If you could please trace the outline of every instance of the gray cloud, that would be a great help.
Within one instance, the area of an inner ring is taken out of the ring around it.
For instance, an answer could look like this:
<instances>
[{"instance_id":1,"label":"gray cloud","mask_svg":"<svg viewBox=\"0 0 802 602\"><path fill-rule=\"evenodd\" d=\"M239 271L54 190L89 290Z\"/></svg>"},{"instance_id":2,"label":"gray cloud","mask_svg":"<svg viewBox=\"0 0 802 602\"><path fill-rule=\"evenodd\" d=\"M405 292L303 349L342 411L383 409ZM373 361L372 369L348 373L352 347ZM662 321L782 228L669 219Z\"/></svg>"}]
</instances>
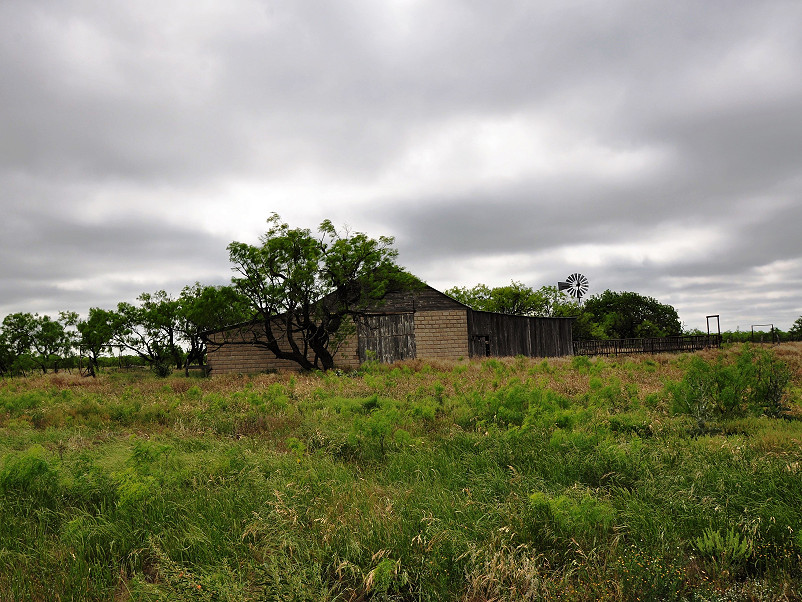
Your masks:
<instances>
[{"instance_id":1,"label":"gray cloud","mask_svg":"<svg viewBox=\"0 0 802 602\"><path fill-rule=\"evenodd\" d=\"M0 302L7 311L38 311L54 313L59 310L69 309L84 312L91 306L111 307L120 301L131 300L141 293L163 288L175 294L184 286L198 280L216 284L225 282L228 265L225 247L230 242L206 233L156 221L134 220L105 221L99 224L88 224L68 218L34 214L20 221L21 226L7 232L0 243L0 256L7 258L0 265L0 288L3 292Z\"/></svg>"},{"instance_id":2,"label":"gray cloud","mask_svg":"<svg viewBox=\"0 0 802 602\"><path fill-rule=\"evenodd\" d=\"M796 230L802 211L802 87L797 78L802 62L802 5L784 0L764 2L509 2L501 6L475 2L261 2L246 0L195 5L158 1L123 5L81 0L30 2L7 0L0 7L0 182L0 311L78 309L132 299L140 292L230 277L224 246L233 238L253 241L271 210L311 226L328 217L397 238L401 262L439 286L525 279L535 287L584 269L598 288L637 290L675 304L693 326L707 307L719 307L735 322L766 314L785 327L802 312L802 283L794 270L802 261Z\"/></svg>"}]
</instances>

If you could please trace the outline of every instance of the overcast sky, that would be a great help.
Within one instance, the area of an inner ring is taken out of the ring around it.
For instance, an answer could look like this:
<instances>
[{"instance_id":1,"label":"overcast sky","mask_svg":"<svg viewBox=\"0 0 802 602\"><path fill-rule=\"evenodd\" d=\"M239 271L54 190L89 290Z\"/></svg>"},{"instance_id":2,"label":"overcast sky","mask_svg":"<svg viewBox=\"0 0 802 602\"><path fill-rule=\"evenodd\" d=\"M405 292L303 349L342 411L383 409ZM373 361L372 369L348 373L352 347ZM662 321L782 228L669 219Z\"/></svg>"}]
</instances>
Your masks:
<instances>
[{"instance_id":1,"label":"overcast sky","mask_svg":"<svg viewBox=\"0 0 802 602\"><path fill-rule=\"evenodd\" d=\"M294 226L315 228L324 218L369 234L395 236L400 263L438 289L482 282L495 287L516 280L539 289L580 271L590 279L590 295L607 289L637 291L674 306L687 327L704 327L706 314L720 314L723 330L770 322L786 330L802 312L802 14L800 0L593 1L255 0L2 0L0 12L0 317L17 310L44 313L106 307L161 288L177 294L186 283L226 284L231 275L226 246L232 240L256 243L272 211Z\"/></svg>"}]
</instances>

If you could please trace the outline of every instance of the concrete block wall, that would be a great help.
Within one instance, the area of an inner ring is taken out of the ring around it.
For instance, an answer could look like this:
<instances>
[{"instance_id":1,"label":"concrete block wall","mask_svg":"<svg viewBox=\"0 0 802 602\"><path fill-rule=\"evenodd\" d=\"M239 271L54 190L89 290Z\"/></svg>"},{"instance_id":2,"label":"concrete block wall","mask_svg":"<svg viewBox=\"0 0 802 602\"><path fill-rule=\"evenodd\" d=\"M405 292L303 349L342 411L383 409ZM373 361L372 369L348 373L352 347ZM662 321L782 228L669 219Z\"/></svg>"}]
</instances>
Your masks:
<instances>
[{"instance_id":1,"label":"concrete block wall","mask_svg":"<svg viewBox=\"0 0 802 602\"><path fill-rule=\"evenodd\" d=\"M416 353L418 358L456 360L469 357L467 314L467 309L450 309L448 310L422 311L414 313Z\"/></svg>"},{"instance_id":2,"label":"concrete block wall","mask_svg":"<svg viewBox=\"0 0 802 602\"><path fill-rule=\"evenodd\" d=\"M417 358L432 359L457 360L469 357L467 309L449 309L445 310L417 311L414 315L414 327L416 354ZM266 348L249 344L231 344L218 347L210 345L207 360L213 374L238 373L256 373L271 370L299 370L299 366L294 362L276 359ZM358 354L358 343L356 334L351 334L339 347L334 357L335 367L343 369L356 369L360 364ZM243 333L229 330L224 337L230 341L243 340ZM219 333L214 339L222 341L223 333Z\"/></svg>"},{"instance_id":3,"label":"concrete block wall","mask_svg":"<svg viewBox=\"0 0 802 602\"><path fill-rule=\"evenodd\" d=\"M360 362L358 352L358 343L357 334L354 332L347 337L339 346L334 356L334 361L336 368L348 370L359 368Z\"/></svg>"},{"instance_id":4,"label":"concrete block wall","mask_svg":"<svg viewBox=\"0 0 802 602\"><path fill-rule=\"evenodd\" d=\"M296 371L300 370L299 365L294 362L277 358L267 349L258 345L248 344L230 344L220 346L208 345L207 362L212 374L241 373L256 373L275 370L283 370ZM359 366L357 341L355 333L341 343L334 356L335 366L344 369L353 369ZM243 341L243 333L236 333L229 331L224 337L229 341ZM222 333L211 337L217 341L223 341ZM289 346L285 344L281 348L289 350Z\"/></svg>"},{"instance_id":5,"label":"concrete block wall","mask_svg":"<svg viewBox=\"0 0 802 602\"><path fill-rule=\"evenodd\" d=\"M298 365L292 362L277 359L267 349L254 345L231 344L218 347L209 346L207 354L207 361L213 375L231 373L256 373L274 370L298 370Z\"/></svg>"}]
</instances>

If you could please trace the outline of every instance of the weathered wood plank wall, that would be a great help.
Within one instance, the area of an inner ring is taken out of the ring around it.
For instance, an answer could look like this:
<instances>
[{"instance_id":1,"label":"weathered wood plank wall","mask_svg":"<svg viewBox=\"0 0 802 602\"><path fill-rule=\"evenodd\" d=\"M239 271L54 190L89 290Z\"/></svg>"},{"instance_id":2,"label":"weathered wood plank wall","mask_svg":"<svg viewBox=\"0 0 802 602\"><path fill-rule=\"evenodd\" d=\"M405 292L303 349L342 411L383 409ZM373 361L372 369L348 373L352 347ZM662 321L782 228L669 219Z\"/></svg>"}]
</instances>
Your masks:
<instances>
[{"instance_id":1,"label":"weathered wood plank wall","mask_svg":"<svg viewBox=\"0 0 802 602\"><path fill-rule=\"evenodd\" d=\"M573 351L573 328L574 318L528 318L530 322L530 336L532 343L532 351L531 356L538 357L559 357L571 355Z\"/></svg>"},{"instance_id":2,"label":"weathered wood plank wall","mask_svg":"<svg viewBox=\"0 0 802 602\"><path fill-rule=\"evenodd\" d=\"M468 314L468 333L471 344L471 356L511 356L522 355L532 357L556 357L572 354L572 318L539 318L508 315L470 310Z\"/></svg>"},{"instance_id":3,"label":"weathered wood plank wall","mask_svg":"<svg viewBox=\"0 0 802 602\"><path fill-rule=\"evenodd\" d=\"M416 358L416 349L414 331L414 314L410 313L374 315L361 317L358 326L358 351L359 361L375 360L386 363Z\"/></svg>"}]
</instances>

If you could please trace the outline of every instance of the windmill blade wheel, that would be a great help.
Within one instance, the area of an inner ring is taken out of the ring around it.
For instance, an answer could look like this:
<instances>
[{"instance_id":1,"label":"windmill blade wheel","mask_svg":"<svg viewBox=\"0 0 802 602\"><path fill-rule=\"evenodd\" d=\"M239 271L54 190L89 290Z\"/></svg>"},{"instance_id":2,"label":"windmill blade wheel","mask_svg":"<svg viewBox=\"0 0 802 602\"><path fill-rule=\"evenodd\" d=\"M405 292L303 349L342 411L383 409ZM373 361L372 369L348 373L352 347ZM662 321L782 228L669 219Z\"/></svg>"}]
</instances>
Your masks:
<instances>
[{"instance_id":1,"label":"windmill blade wheel","mask_svg":"<svg viewBox=\"0 0 802 602\"><path fill-rule=\"evenodd\" d=\"M558 290L562 291L566 291L573 297L581 300L581 299L587 292L589 284L588 278L579 273L574 273L567 278L565 282L558 282Z\"/></svg>"}]
</instances>

